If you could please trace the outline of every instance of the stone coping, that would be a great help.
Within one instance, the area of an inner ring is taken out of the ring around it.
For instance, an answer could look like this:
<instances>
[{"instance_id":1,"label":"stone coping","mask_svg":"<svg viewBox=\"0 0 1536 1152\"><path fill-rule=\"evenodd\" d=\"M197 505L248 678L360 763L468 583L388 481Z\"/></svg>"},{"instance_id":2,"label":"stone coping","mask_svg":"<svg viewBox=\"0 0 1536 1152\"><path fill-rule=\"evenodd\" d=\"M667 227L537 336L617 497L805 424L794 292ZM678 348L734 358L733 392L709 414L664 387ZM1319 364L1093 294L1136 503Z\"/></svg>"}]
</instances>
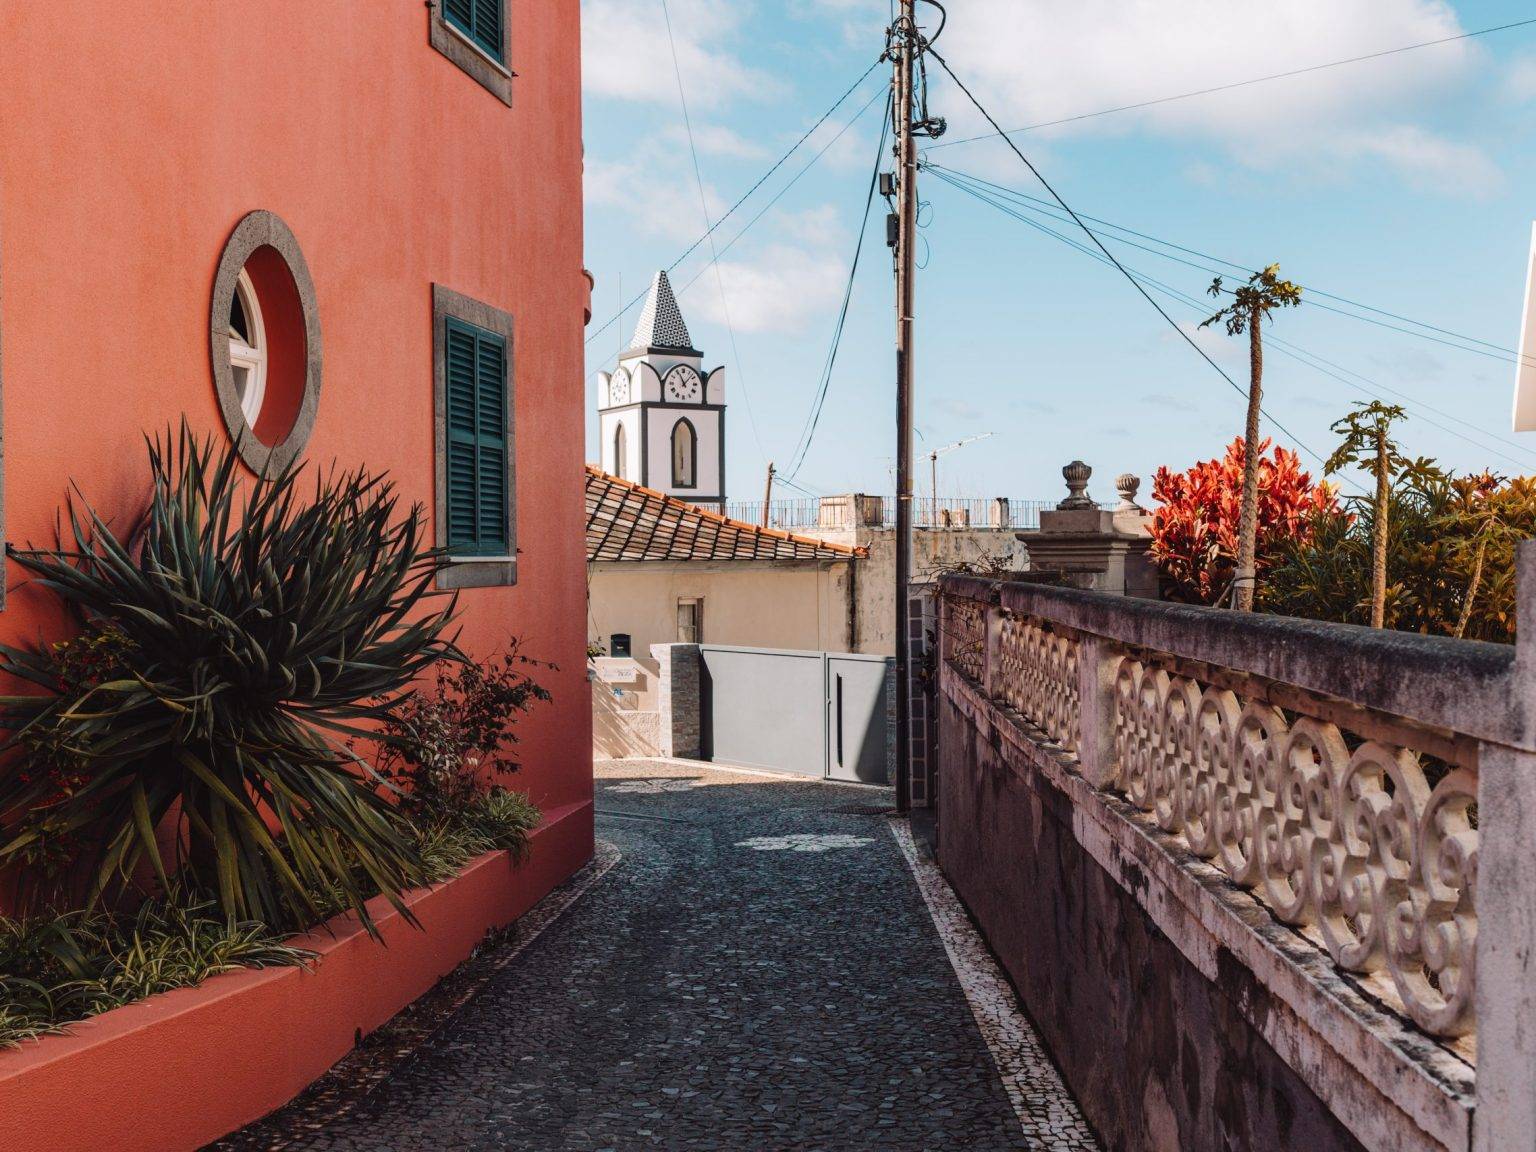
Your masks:
<instances>
[{"instance_id":1,"label":"stone coping","mask_svg":"<svg viewBox=\"0 0 1536 1152\"><path fill-rule=\"evenodd\" d=\"M941 581L946 594L990 604L1020 615L1031 615L1074 630L1299 687L1435 728L1524 749L1536 749L1536 719L1523 693L1515 692L1515 646L1367 628L1362 626L1147 600L1045 585L949 575Z\"/></svg>"}]
</instances>

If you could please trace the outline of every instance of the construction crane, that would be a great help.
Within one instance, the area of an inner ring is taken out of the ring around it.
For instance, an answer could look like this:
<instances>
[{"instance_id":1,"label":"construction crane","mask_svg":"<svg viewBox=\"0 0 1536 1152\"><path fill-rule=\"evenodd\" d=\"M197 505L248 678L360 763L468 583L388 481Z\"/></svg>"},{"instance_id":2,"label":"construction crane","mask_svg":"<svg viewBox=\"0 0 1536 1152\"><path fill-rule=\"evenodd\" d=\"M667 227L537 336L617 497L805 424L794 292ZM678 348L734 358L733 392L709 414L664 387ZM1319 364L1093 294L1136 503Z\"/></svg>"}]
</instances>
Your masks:
<instances>
[{"instance_id":1,"label":"construction crane","mask_svg":"<svg viewBox=\"0 0 1536 1152\"><path fill-rule=\"evenodd\" d=\"M989 432L971 436L933 450L929 453L931 477L931 510L930 525L937 526L939 519L937 477L937 462L940 457L972 443L992 437L994 433Z\"/></svg>"}]
</instances>

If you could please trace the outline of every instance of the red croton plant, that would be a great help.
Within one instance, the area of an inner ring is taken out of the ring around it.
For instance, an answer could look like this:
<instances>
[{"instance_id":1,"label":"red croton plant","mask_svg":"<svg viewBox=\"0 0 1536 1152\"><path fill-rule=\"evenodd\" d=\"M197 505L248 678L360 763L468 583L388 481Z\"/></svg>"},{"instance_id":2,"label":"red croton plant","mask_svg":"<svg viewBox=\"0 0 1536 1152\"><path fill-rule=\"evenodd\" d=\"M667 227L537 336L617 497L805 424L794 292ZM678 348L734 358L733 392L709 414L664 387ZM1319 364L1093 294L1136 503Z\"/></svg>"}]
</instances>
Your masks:
<instances>
[{"instance_id":1,"label":"red croton plant","mask_svg":"<svg viewBox=\"0 0 1536 1152\"><path fill-rule=\"evenodd\" d=\"M1238 437L1228 446L1223 458L1199 462L1184 473L1162 467L1154 474L1153 495L1158 504L1152 527L1152 553L1166 582L1165 594L1171 599L1188 603L1213 604L1223 596L1235 572L1245 441ZM1263 572L1274 560L1280 543L1307 540L1319 513L1338 510L1335 492L1326 482L1314 483L1294 453L1265 440L1260 445L1257 557L1260 597L1263 591Z\"/></svg>"}]
</instances>

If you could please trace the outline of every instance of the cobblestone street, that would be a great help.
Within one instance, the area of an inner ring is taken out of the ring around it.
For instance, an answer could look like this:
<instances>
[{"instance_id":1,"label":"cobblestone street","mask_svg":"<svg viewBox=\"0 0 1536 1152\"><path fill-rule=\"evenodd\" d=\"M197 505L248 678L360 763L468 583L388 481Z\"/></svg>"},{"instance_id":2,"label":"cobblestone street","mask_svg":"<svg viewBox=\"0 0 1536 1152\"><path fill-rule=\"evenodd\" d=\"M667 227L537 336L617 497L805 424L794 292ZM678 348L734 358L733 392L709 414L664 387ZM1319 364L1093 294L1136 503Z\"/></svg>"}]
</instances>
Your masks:
<instances>
[{"instance_id":1,"label":"cobblestone street","mask_svg":"<svg viewBox=\"0 0 1536 1152\"><path fill-rule=\"evenodd\" d=\"M668 763L599 765L598 836L613 847L504 941L486 949L424 1002L386 1028L293 1106L217 1146L228 1151L275 1148L362 1152L476 1149L898 1149L955 1152L1096 1146L941 878L901 826L866 810L887 801L883 792Z\"/></svg>"}]
</instances>

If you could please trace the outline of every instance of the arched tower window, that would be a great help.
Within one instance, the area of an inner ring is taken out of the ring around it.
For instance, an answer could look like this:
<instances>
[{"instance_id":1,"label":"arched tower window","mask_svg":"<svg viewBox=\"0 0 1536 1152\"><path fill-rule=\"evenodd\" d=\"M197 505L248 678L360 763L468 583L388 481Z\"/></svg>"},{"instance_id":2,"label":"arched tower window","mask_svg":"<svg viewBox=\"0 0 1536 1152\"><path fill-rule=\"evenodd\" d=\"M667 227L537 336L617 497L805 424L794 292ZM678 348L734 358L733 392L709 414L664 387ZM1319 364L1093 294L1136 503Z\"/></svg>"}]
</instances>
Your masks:
<instances>
[{"instance_id":1,"label":"arched tower window","mask_svg":"<svg viewBox=\"0 0 1536 1152\"><path fill-rule=\"evenodd\" d=\"M672 487L677 488L696 488L696 431L688 419L678 420L672 431Z\"/></svg>"},{"instance_id":2,"label":"arched tower window","mask_svg":"<svg viewBox=\"0 0 1536 1152\"><path fill-rule=\"evenodd\" d=\"M625 475L627 455L627 434L625 425L621 422L615 430L613 443L614 461L614 475L620 479L626 479Z\"/></svg>"}]
</instances>

